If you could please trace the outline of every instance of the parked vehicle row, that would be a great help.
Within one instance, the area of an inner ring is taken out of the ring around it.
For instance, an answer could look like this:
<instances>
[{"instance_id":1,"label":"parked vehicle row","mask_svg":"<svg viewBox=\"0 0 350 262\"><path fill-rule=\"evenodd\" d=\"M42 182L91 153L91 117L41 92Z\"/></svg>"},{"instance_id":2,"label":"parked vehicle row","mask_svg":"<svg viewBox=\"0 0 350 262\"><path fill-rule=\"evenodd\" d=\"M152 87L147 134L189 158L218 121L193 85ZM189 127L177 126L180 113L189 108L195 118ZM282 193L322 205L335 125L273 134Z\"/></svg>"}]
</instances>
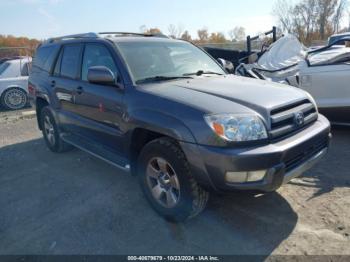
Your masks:
<instances>
[{"instance_id":1,"label":"parked vehicle row","mask_svg":"<svg viewBox=\"0 0 350 262\"><path fill-rule=\"evenodd\" d=\"M137 177L147 200L156 211L167 219L174 221L182 221L197 215L205 208L210 191L225 193L237 190L256 190L260 192L272 192L309 169L327 153L330 136L330 125L327 119L318 113L315 101L307 92L275 83L229 75L220 64L201 49L187 42L150 35L126 33L90 33L50 39L39 47L34 58L32 72L29 78L29 91L37 113L38 125L42 132L48 148L54 152L65 152L74 146L86 151Z\"/></svg>"},{"instance_id":2,"label":"parked vehicle row","mask_svg":"<svg viewBox=\"0 0 350 262\"><path fill-rule=\"evenodd\" d=\"M286 84L300 88L310 93L316 101L319 111L324 114L335 124L350 125L350 90L349 86L350 78L350 48L343 44L350 42L349 34L332 36L329 45L316 49L310 50L306 48L293 36L285 36L272 45L254 64L241 64L236 70L236 74L249 77Z\"/></svg>"},{"instance_id":3,"label":"parked vehicle row","mask_svg":"<svg viewBox=\"0 0 350 262\"><path fill-rule=\"evenodd\" d=\"M28 103L28 78L31 65L32 57L15 57L13 58L8 58L0 60L0 104L6 109L12 110L24 108Z\"/></svg>"}]
</instances>

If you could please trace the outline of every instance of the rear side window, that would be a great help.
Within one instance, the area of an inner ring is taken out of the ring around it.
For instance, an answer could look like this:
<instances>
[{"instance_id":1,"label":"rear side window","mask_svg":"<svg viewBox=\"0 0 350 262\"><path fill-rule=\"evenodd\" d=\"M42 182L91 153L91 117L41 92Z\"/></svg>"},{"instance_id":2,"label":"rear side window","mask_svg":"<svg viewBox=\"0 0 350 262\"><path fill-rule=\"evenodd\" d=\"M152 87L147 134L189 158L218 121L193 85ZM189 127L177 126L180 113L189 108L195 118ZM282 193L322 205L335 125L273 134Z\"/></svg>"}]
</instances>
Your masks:
<instances>
[{"instance_id":1,"label":"rear side window","mask_svg":"<svg viewBox=\"0 0 350 262\"><path fill-rule=\"evenodd\" d=\"M31 68L31 64L32 63L28 62L24 64L21 71L21 76L29 76L29 72Z\"/></svg>"},{"instance_id":2,"label":"rear side window","mask_svg":"<svg viewBox=\"0 0 350 262\"><path fill-rule=\"evenodd\" d=\"M39 47L36 52L35 56L33 60L33 67L35 67L44 70L48 72L51 70L54 61L59 48L59 47L55 45L56 46L49 46Z\"/></svg>"},{"instance_id":3,"label":"rear side window","mask_svg":"<svg viewBox=\"0 0 350 262\"><path fill-rule=\"evenodd\" d=\"M61 63L63 52L63 51L62 49L57 60L55 66L53 74L55 76L59 76L60 74Z\"/></svg>"},{"instance_id":4,"label":"rear side window","mask_svg":"<svg viewBox=\"0 0 350 262\"><path fill-rule=\"evenodd\" d=\"M0 75L4 73L4 71L8 68L10 64L7 62L5 62L1 64L0 67Z\"/></svg>"},{"instance_id":5,"label":"rear side window","mask_svg":"<svg viewBox=\"0 0 350 262\"><path fill-rule=\"evenodd\" d=\"M77 78L80 67L80 59L82 46L79 44L80 45L74 44L76 45L69 45L65 46L63 50L63 54L60 67L60 76L68 78L75 79Z\"/></svg>"}]
</instances>

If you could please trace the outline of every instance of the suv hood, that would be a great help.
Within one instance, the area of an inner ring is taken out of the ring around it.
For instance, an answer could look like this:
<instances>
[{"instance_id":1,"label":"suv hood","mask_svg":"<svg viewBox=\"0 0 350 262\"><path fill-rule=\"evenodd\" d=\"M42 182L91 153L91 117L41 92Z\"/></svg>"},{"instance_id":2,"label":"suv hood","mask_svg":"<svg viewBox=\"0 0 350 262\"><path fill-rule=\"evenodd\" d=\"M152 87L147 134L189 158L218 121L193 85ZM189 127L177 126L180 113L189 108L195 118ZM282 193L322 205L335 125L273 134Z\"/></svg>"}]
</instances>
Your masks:
<instances>
[{"instance_id":1,"label":"suv hood","mask_svg":"<svg viewBox=\"0 0 350 262\"><path fill-rule=\"evenodd\" d=\"M165 97L200 109L208 113L224 113L237 112L242 113L251 111L249 109L253 110L259 113L263 116L267 117L273 109L287 105L304 99L308 99L308 94L304 91L293 87L265 81L231 75L224 76L212 76L208 77L204 76L193 79L159 83L144 86L145 90L159 96Z\"/></svg>"}]
</instances>

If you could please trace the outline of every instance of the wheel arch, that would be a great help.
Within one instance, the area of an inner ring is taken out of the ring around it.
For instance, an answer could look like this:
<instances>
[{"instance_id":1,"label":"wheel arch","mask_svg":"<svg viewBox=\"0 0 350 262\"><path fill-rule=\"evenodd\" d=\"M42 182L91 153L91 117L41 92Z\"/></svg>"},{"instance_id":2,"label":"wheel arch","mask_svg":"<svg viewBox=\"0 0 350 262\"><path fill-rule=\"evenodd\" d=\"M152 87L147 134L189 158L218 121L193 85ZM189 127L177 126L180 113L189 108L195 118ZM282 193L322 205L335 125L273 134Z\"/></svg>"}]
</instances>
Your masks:
<instances>
[{"instance_id":1,"label":"wheel arch","mask_svg":"<svg viewBox=\"0 0 350 262\"><path fill-rule=\"evenodd\" d=\"M37 97L36 100L35 106L36 104L36 110L37 122L39 130L42 130L41 121L40 122L41 118L41 114L42 110L44 107L49 105L49 102L45 99L41 97Z\"/></svg>"},{"instance_id":2,"label":"wheel arch","mask_svg":"<svg viewBox=\"0 0 350 262\"><path fill-rule=\"evenodd\" d=\"M136 174L135 168L139 153L146 144L154 140L162 137L166 137L174 141L181 147L179 142L182 141L193 143L196 143L195 139L191 132L182 121L174 117L159 112L148 110L141 110L137 111L134 111L130 117L130 125L133 127L129 133L129 137L127 147L127 151L130 159L131 167L131 172L133 175Z\"/></svg>"},{"instance_id":3,"label":"wheel arch","mask_svg":"<svg viewBox=\"0 0 350 262\"><path fill-rule=\"evenodd\" d=\"M163 112L153 110L143 109L138 109L140 110L133 111L127 116L124 117L129 123L133 130L140 128L146 129L156 133L159 133L172 138L176 140L185 142L196 143L195 137L190 130L182 120L175 116L169 115Z\"/></svg>"},{"instance_id":4,"label":"wheel arch","mask_svg":"<svg viewBox=\"0 0 350 262\"><path fill-rule=\"evenodd\" d=\"M10 85L2 89L1 93L0 91L0 96L1 96L7 91L14 88L17 88L23 90L28 96L28 90L20 85L12 85L14 84Z\"/></svg>"},{"instance_id":5,"label":"wheel arch","mask_svg":"<svg viewBox=\"0 0 350 262\"><path fill-rule=\"evenodd\" d=\"M167 138L172 140L176 143L178 142L177 140L164 133L156 132L146 128L142 127L137 127L139 128L135 128L130 136L130 142L128 150L129 160L130 158L131 170L131 174L134 176L138 175L137 174L137 163L139 155L143 148L150 142L160 138Z\"/></svg>"}]
</instances>

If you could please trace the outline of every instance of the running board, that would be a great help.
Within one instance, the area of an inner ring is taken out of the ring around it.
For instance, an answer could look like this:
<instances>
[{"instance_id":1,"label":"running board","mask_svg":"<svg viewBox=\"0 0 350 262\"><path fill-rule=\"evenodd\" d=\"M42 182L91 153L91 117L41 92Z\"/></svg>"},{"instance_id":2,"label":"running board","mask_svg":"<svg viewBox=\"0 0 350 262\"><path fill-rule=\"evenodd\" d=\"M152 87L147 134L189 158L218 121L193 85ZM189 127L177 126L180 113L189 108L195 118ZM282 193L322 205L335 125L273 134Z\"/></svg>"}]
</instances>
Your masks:
<instances>
[{"instance_id":1,"label":"running board","mask_svg":"<svg viewBox=\"0 0 350 262\"><path fill-rule=\"evenodd\" d=\"M331 125L342 126L350 126L350 123L342 122L335 122L331 121Z\"/></svg>"},{"instance_id":2,"label":"running board","mask_svg":"<svg viewBox=\"0 0 350 262\"><path fill-rule=\"evenodd\" d=\"M82 150L118 168L126 172L130 172L130 165L126 158L122 157L100 145L96 145L95 143L88 141L81 137L76 135L68 134L64 133L60 135L61 139L67 143L72 145L77 148Z\"/></svg>"}]
</instances>

